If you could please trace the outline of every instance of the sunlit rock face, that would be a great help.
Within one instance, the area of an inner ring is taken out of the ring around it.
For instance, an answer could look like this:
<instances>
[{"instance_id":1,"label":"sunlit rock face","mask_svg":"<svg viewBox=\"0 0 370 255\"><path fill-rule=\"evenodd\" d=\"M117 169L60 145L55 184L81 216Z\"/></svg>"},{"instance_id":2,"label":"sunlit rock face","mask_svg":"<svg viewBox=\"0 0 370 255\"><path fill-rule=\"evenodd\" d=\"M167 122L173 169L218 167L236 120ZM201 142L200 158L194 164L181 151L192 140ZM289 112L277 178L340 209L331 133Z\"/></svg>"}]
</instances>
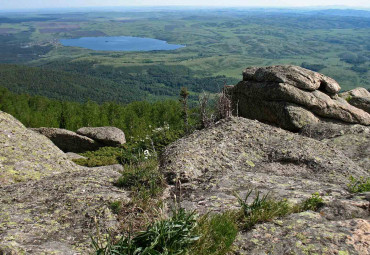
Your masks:
<instances>
[{"instance_id":1,"label":"sunlit rock face","mask_svg":"<svg viewBox=\"0 0 370 255\"><path fill-rule=\"evenodd\" d=\"M271 66L267 67L253 67L245 69L243 73L243 80L236 85L228 88L228 92L231 96L235 115L252 119L256 119L268 123L273 124L288 130L295 131L299 130L306 125L320 122L321 121L336 121L355 124L370 125L370 114L365 111L354 106L338 96L340 88L339 84L331 78L316 72L296 66Z\"/></svg>"}]
</instances>

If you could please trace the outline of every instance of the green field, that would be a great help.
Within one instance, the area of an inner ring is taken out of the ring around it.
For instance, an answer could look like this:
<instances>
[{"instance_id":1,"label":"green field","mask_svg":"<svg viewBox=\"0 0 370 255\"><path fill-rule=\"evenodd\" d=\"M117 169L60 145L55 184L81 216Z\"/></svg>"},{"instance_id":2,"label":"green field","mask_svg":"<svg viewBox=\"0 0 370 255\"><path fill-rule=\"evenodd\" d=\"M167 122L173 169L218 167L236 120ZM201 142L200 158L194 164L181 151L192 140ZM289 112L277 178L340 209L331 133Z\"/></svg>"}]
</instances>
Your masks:
<instances>
[{"instance_id":1,"label":"green field","mask_svg":"<svg viewBox=\"0 0 370 255\"><path fill-rule=\"evenodd\" d=\"M108 94L114 94L110 88L130 88L130 98L125 98L124 93L117 99L112 95L114 101L154 100L175 97L182 86L186 86L195 94L203 91L216 92L226 83L234 84L241 79L241 72L245 67L281 64L290 64L299 65L323 73L336 79L345 91L359 86L370 88L370 12L340 11L311 11L241 10L233 9L215 10L179 10L115 12L103 12L50 14L32 13L19 15L15 14L0 14L0 62L42 67L43 71L51 69L60 72L68 72L79 80L85 75L92 79L100 79L96 86L107 86L103 88L96 88L99 92L108 89ZM165 40L170 43L187 45L187 47L172 51L134 52L102 52L70 47L64 47L57 42L61 38L73 38L85 36L105 36L128 36L147 37ZM45 93L39 88L37 92L22 84L18 91L54 97L50 91ZM80 101L87 96L82 95L76 97L63 97L63 99ZM5 82L3 86L14 89Z\"/></svg>"}]
</instances>

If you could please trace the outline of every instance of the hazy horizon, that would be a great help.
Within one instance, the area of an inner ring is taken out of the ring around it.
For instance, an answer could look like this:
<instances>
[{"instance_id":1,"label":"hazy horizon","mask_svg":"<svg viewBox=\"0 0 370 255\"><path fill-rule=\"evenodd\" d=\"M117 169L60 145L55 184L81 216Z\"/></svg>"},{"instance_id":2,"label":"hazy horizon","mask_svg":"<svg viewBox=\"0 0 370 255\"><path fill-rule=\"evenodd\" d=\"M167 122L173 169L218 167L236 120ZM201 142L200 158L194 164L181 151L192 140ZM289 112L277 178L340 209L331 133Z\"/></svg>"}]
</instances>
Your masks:
<instances>
[{"instance_id":1,"label":"hazy horizon","mask_svg":"<svg viewBox=\"0 0 370 255\"><path fill-rule=\"evenodd\" d=\"M108 0L104 1L94 0L76 0L72 2L67 2L59 0L50 0L46 1L42 0L16 0L12 1L4 0L0 0L1 10L53 9L60 8L66 9L73 8L92 8L133 7L216 7L227 7L264 8L326 8L330 7L345 8L355 8L366 9L370 8L370 1L366 0L359 0L355 1L345 0L329 0L325 1L325 5L322 4L323 2L319 0L306 0L302 1L286 0L281 1L273 0L265 0L259 1L257 5L251 1L231 0L226 3L222 0L206 0L202 1L190 0L186 1L182 0L158 0L154 3L148 0L130 1Z\"/></svg>"}]
</instances>

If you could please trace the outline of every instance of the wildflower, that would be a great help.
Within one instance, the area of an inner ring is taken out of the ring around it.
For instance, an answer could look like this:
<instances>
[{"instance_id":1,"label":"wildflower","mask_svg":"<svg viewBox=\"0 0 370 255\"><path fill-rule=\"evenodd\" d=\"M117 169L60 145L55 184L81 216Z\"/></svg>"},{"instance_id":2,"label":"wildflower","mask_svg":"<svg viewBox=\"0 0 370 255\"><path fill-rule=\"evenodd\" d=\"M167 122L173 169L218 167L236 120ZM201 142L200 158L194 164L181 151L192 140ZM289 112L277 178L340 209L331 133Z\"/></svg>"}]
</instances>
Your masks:
<instances>
[{"instance_id":1,"label":"wildflower","mask_svg":"<svg viewBox=\"0 0 370 255\"><path fill-rule=\"evenodd\" d=\"M144 158L147 159L151 156L150 152L148 151L150 150L144 150Z\"/></svg>"}]
</instances>

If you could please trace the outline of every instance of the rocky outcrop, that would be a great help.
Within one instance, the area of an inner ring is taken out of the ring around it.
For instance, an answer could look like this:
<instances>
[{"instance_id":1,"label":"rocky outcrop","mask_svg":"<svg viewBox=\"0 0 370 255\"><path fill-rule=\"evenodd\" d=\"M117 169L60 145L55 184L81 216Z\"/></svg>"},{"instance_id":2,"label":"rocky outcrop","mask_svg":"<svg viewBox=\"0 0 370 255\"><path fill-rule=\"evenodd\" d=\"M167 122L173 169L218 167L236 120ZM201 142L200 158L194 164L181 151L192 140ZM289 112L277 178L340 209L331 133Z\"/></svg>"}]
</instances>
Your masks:
<instances>
[{"instance_id":1,"label":"rocky outcrop","mask_svg":"<svg viewBox=\"0 0 370 255\"><path fill-rule=\"evenodd\" d=\"M370 114L362 110L351 105L345 100L336 96L340 89L340 87L337 82L329 77L323 75L297 66L272 66L257 68L258 67L247 68L243 74L243 80L233 87L228 89L228 92L232 98L234 113L246 118L255 119L268 123L274 124L288 130L296 131L308 124L317 123L322 120L328 119L348 123L370 125Z\"/></svg>"},{"instance_id":2,"label":"rocky outcrop","mask_svg":"<svg viewBox=\"0 0 370 255\"><path fill-rule=\"evenodd\" d=\"M65 129L55 128L31 128L31 130L41 134L45 136L51 140L56 146L65 152L72 152L79 153L87 151L92 151L97 149L102 146L92 139L85 136L82 136L74 132Z\"/></svg>"},{"instance_id":3,"label":"rocky outcrop","mask_svg":"<svg viewBox=\"0 0 370 255\"><path fill-rule=\"evenodd\" d=\"M20 122L10 115L0 111L0 186L20 182L32 180L37 180L44 177L54 175L62 172L75 170L75 166L72 162L68 161L64 153L60 150L47 138L39 134L29 131Z\"/></svg>"},{"instance_id":4,"label":"rocky outcrop","mask_svg":"<svg viewBox=\"0 0 370 255\"><path fill-rule=\"evenodd\" d=\"M312 193L318 192L324 199L326 205L317 212L308 211L275 220L257 226L251 231L240 233L236 242L236 254L336 254L340 252L344 254L367 254L370 242L365 234L370 231L369 221L369 199L364 195L353 196L347 189L348 176L369 176L369 165L363 168L353 161L335 145L293 133L252 120L234 117L226 120L222 120L213 127L196 132L168 146L162 156L161 167L171 186L172 192L181 195L182 205L190 210L194 209L203 214L210 211L217 212L240 208L235 194L243 197L249 189L256 189L265 194L269 191L272 196L280 199L285 198L291 203L296 203L310 197Z\"/></svg>"},{"instance_id":5,"label":"rocky outcrop","mask_svg":"<svg viewBox=\"0 0 370 255\"><path fill-rule=\"evenodd\" d=\"M68 159L63 152L44 136L27 129L18 121L8 114L0 112L0 254L88 254L92 253L90 235L95 236L97 228L103 232L109 228L113 230L119 225L115 216L109 208L111 202L120 201L124 204L129 202L128 192L114 187L113 182L120 176L115 167L85 168L76 165Z\"/></svg>"},{"instance_id":6,"label":"rocky outcrop","mask_svg":"<svg viewBox=\"0 0 370 255\"><path fill-rule=\"evenodd\" d=\"M115 127L84 127L77 130L77 133L81 135L86 136L107 146L118 146L122 145L126 143L125 136L124 132L121 130Z\"/></svg>"},{"instance_id":7,"label":"rocky outcrop","mask_svg":"<svg viewBox=\"0 0 370 255\"><path fill-rule=\"evenodd\" d=\"M350 104L367 112L370 113L370 92L364 88L357 88L346 92L340 93L339 96L343 98L349 102Z\"/></svg>"}]
</instances>

